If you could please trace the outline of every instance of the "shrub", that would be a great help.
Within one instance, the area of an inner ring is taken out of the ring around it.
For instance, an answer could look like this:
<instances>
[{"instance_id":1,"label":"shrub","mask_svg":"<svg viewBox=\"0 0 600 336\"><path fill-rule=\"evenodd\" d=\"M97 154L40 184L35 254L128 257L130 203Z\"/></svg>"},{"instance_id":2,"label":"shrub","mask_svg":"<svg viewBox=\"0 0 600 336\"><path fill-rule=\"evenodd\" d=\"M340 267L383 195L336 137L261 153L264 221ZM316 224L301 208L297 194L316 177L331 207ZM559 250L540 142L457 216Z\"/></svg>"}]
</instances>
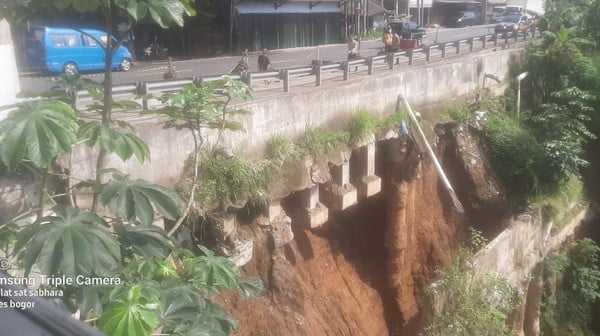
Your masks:
<instances>
[{"instance_id":1,"label":"shrub","mask_svg":"<svg viewBox=\"0 0 600 336\"><path fill-rule=\"evenodd\" d=\"M252 198L260 198L263 189L265 178L260 167L249 161L236 155L229 159L207 152L203 154L199 168L200 172L199 187L197 190L197 198L202 205L202 209L209 210L225 206L228 202L235 203L240 200Z\"/></svg>"},{"instance_id":2,"label":"shrub","mask_svg":"<svg viewBox=\"0 0 600 336\"><path fill-rule=\"evenodd\" d=\"M380 120L377 129L378 133L384 133L394 129L398 129L400 127L400 123L404 120L408 121L409 119L408 113L405 109L400 109L394 113Z\"/></svg>"},{"instance_id":3,"label":"shrub","mask_svg":"<svg viewBox=\"0 0 600 336\"><path fill-rule=\"evenodd\" d=\"M328 131L320 128L309 126L306 130L304 135L300 142L299 146L305 153L313 156L317 156L321 154L326 154L334 149L344 145L348 142L348 133Z\"/></svg>"},{"instance_id":4,"label":"shrub","mask_svg":"<svg viewBox=\"0 0 600 336\"><path fill-rule=\"evenodd\" d=\"M363 110L358 110L353 117L349 122L347 126L347 130L349 139L349 143L351 146L355 146L366 139L366 137L373 133L376 129L378 127L379 121L373 114L367 111Z\"/></svg>"},{"instance_id":5,"label":"shrub","mask_svg":"<svg viewBox=\"0 0 600 336\"><path fill-rule=\"evenodd\" d=\"M467 123L472 117L472 112L467 108L463 106L459 106L457 105L452 107L448 110L448 114L452 120L461 123Z\"/></svg>"},{"instance_id":6,"label":"shrub","mask_svg":"<svg viewBox=\"0 0 600 336\"><path fill-rule=\"evenodd\" d=\"M596 334L591 330L592 315L592 306L600 300L600 270L598 266L598 262L600 255L600 247L590 239L578 240L566 253L561 253L551 256L545 261L544 268L545 291L542 299L541 316L541 326L542 334L548 336L560 336L565 335L584 336Z\"/></svg>"},{"instance_id":7,"label":"shrub","mask_svg":"<svg viewBox=\"0 0 600 336\"><path fill-rule=\"evenodd\" d=\"M554 220L553 230L558 230L566 224L569 219L571 219L575 212L581 209L580 205L584 200L583 184L579 178L571 174L567 179L561 181L551 190L546 190L542 193L536 193L529 196L527 202L532 208L540 208L544 210L545 220Z\"/></svg>"},{"instance_id":8,"label":"shrub","mask_svg":"<svg viewBox=\"0 0 600 336\"><path fill-rule=\"evenodd\" d=\"M512 335L512 331L507 322L509 315L513 310L516 302L513 294L513 290L506 280L500 278L475 276L475 271L471 264L475 252L485 243L480 233L473 231L469 244L460 248L457 258L449 267L439 272L439 280L429 291L430 299L436 303L436 309L431 324L425 328L425 334L429 336L479 336L483 335L504 336Z\"/></svg>"},{"instance_id":9,"label":"shrub","mask_svg":"<svg viewBox=\"0 0 600 336\"><path fill-rule=\"evenodd\" d=\"M490 114L486 127L485 134L489 154L494 169L504 182L509 185L530 188L537 186L536 167L540 162L540 154L542 150L531 132L523 127L518 121L502 114Z\"/></svg>"}]
</instances>

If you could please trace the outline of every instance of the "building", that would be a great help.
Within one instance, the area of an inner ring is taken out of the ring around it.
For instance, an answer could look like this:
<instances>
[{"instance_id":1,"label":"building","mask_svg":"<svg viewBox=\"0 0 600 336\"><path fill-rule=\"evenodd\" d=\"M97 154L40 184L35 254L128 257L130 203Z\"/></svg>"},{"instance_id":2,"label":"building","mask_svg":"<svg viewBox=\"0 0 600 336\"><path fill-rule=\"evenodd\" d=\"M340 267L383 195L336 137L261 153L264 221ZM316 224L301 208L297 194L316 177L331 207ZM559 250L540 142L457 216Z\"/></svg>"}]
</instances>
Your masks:
<instances>
[{"instance_id":1,"label":"building","mask_svg":"<svg viewBox=\"0 0 600 336\"><path fill-rule=\"evenodd\" d=\"M421 25L425 25L431 23L432 10L433 6L434 0L384 0L385 7L392 10L395 14L406 14L410 16L410 20L417 23Z\"/></svg>"},{"instance_id":2,"label":"building","mask_svg":"<svg viewBox=\"0 0 600 336\"><path fill-rule=\"evenodd\" d=\"M336 0L308 1L302 0L279 0L275 1L245 0L235 4L234 22L236 34L235 38L238 51L246 49L253 50L259 50L263 48L276 49L319 45L341 42L343 37L343 17L340 2Z\"/></svg>"}]
</instances>

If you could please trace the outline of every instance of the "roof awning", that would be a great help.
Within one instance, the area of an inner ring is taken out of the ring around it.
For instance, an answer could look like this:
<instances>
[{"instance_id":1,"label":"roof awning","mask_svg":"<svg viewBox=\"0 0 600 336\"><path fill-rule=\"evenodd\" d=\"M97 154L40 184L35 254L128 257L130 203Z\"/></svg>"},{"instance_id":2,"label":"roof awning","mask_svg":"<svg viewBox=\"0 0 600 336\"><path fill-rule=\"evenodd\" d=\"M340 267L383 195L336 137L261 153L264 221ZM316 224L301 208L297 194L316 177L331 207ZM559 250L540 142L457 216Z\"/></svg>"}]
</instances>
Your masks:
<instances>
[{"instance_id":1,"label":"roof awning","mask_svg":"<svg viewBox=\"0 0 600 336\"><path fill-rule=\"evenodd\" d=\"M311 2L308 1L304 2L293 1L280 3L277 4L273 2L265 2L245 1L236 5L237 14L290 14L329 13L340 13L341 11L337 1L335 2L328 1L322 2L317 1Z\"/></svg>"}]
</instances>

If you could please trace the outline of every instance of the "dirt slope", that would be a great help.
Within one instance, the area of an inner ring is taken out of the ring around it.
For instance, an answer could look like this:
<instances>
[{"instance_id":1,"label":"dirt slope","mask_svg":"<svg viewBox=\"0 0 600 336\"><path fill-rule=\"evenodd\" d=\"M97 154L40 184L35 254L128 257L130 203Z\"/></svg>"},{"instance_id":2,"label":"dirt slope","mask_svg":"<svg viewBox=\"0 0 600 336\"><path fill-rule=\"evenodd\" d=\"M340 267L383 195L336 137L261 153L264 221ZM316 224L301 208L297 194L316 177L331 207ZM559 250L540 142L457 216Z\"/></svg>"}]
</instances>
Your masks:
<instances>
[{"instance_id":1,"label":"dirt slope","mask_svg":"<svg viewBox=\"0 0 600 336\"><path fill-rule=\"evenodd\" d=\"M316 232L300 229L294 224L295 241L281 249L273 250L269 247L268 234L264 228L254 224L244 228L256 240L253 260L242 269L247 274L260 276L265 282L267 292L262 297L249 300L230 297L226 304L236 318L240 319L240 331L235 335L328 336L353 336L417 335L417 331L428 319L424 288L435 279L435 270L449 262L458 243L464 239L471 206L466 205L467 215L456 214L429 158L420 160L419 152L414 146L395 140L378 144L377 174L382 177L384 190L379 194L340 213L330 213L330 222ZM469 194L468 200L476 199L483 183L488 183L485 174L472 167L468 169L455 169L448 174L455 188ZM453 132L440 135L442 142L437 150L442 158L442 164L456 164L462 154L456 147L456 141L448 141L445 136L456 137ZM294 223L299 201L292 196L282 202ZM387 156L380 153L402 153Z\"/></svg>"}]
</instances>

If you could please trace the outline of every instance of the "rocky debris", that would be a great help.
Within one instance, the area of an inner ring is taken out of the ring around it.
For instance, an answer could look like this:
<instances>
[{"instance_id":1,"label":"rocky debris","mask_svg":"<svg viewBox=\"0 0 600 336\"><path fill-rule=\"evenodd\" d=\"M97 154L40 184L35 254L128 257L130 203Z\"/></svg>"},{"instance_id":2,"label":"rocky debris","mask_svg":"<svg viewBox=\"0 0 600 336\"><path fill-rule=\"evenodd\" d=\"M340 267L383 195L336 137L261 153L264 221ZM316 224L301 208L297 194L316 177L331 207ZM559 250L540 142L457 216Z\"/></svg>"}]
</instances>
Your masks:
<instances>
[{"instance_id":1,"label":"rocky debris","mask_svg":"<svg viewBox=\"0 0 600 336\"><path fill-rule=\"evenodd\" d=\"M500 185L495 177L491 174L492 170L488 161L487 157L484 156L477 138L469 128L463 126L459 126L452 129L452 134L456 143L456 149L459 159L467 172L473 181L475 188L475 192L478 198L482 201L496 199L502 194Z\"/></svg>"},{"instance_id":2,"label":"rocky debris","mask_svg":"<svg viewBox=\"0 0 600 336\"><path fill-rule=\"evenodd\" d=\"M244 266L252 259L253 253L254 243L252 239L243 239L237 238L230 241L230 244L224 244L220 246L221 253L226 257L233 261L238 267Z\"/></svg>"},{"instance_id":3,"label":"rocky debris","mask_svg":"<svg viewBox=\"0 0 600 336\"><path fill-rule=\"evenodd\" d=\"M290 217L284 214L280 214L273 219L270 224L271 226L271 237L275 248L279 248L284 246L288 244L294 240L294 236L291 225L292 221Z\"/></svg>"},{"instance_id":4,"label":"rocky debris","mask_svg":"<svg viewBox=\"0 0 600 336\"><path fill-rule=\"evenodd\" d=\"M272 224L266 216L259 216L255 221L257 225L258 225L262 227L268 227Z\"/></svg>"}]
</instances>

